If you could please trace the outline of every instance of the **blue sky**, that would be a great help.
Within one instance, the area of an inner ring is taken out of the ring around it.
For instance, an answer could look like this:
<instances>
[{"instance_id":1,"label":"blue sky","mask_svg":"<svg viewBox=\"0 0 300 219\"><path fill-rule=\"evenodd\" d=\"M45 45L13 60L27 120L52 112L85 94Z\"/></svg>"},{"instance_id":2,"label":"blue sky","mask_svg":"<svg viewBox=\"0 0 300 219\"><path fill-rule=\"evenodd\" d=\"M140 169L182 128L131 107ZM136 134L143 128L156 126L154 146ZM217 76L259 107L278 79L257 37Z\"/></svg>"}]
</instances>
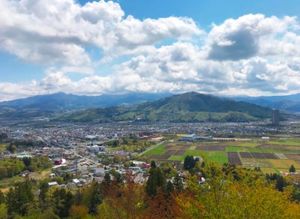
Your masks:
<instances>
[{"instance_id":1,"label":"blue sky","mask_svg":"<svg viewBox=\"0 0 300 219\"><path fill-rule=\"evenodd\" d=\"M144 92L182 92L192 90L215 94L223 93L230 95L268 95L300 92L300 84L296 83L300 77L299 19L300 13L299 0L253 0L249 1L239 0L216 1L202 0L122 0L111 2L107 1L63 0L39 0L35 1L25 0L21 3L13 4L7 0L2 0L0 4L0 9L4 12L0 17L0 90L0 100L17 98L50 92L64 92L93 95L105 93ZM279 82L286 76L285 82ZM278 50L273 49L277 46Z\"/></svg>"},{"instance_id":2,"label":"blue sky","mask_svg":"<svg viewBox=\"0 0 300 219\"><path fill-rule=\"evenodd\" d=\"M300 12L299 7L299 1L295 0L247 0L249 1L241 0L189 0L120 0L118 1L128 16L129 14L141 19L149 18L156 18L172 16L184 16L191 17L199 23L202 27L206 28L212 24L210 23L219 23L230 17L236 18L242 15L252 13L262 13L269 16L275 15L280 16L290 15L291 16L299 16ZM89 2L84 0L78 0L82 4Z\"/></svg>"}]
</instances>

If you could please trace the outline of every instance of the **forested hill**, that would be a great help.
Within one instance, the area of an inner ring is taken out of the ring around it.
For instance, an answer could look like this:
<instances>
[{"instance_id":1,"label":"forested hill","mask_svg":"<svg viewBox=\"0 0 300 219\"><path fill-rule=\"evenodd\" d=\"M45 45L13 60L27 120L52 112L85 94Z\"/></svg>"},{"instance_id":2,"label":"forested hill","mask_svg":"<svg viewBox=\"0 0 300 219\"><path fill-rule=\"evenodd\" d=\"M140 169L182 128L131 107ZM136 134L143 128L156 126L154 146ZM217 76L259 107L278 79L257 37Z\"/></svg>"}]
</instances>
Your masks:
<instances>
[{"instance_id":1,"label":"forested hill","mask_svg":"<svg viewBox=\"0 0 300 219\"><path fill-rule=\"evenodd\" d=\"M0 118L9 118L13 119L24 118L31 118L45 116L49 117L56 113L60 112L80 110L94 108L100 108L116 106L123 105L129 105L142 103L148 101L153 101L171 95L167 93L159 93L155 94L145 93L135 93L115 95L109 95L109 94L97 96L83 96L70 94L60 93L54 93L56 94L41 95L20 99L10 101L6 101L0 102Z\"/></svg>"},{"instance_id":2,"label":"forested hill","mask_svg":"<svg viewBox=\"0 0 300 219\"><path fill-rule=\"evenodd\" d=\"M210 95L195 93L197 92L190 92L161 99L156 101L144 103L137 105L124 107L124 106L105 108L91 109L62 115L56 119L60 120L84 122L91 121L107 122L112 121L126 121L131 120L154 121L186 122L200 122L205 121L228 122L241 122L252 121L270 118L271 116L271 109L253 104L218 97Z\"/></svg>"}]
</instances>

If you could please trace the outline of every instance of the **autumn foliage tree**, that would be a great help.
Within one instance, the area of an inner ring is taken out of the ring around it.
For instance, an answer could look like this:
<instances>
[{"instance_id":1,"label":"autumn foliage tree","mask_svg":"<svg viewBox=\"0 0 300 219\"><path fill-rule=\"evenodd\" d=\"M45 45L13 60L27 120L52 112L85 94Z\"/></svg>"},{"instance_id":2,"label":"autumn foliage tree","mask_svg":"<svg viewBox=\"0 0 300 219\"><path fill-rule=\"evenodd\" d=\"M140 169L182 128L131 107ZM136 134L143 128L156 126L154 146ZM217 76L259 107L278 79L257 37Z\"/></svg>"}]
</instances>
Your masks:
<instances>
[{"instance_id":1,"label":"autumn foliage tree","mask_svg":"<svg viewBox=\"0 0 300 219\"><path fill-rule=\"evenodd\" d=\"M98 210L100 218L107 219L115 218L124 219L122 218L133 219L144 218L143 214L145 207L144 202L145 194L143 185L137 184L134 183L131 175L128 174L126 177L127 184L117 184L115 183L111 185L111 189L105 198L104 202L99 206Z\"/></svg>"}]
</instances>

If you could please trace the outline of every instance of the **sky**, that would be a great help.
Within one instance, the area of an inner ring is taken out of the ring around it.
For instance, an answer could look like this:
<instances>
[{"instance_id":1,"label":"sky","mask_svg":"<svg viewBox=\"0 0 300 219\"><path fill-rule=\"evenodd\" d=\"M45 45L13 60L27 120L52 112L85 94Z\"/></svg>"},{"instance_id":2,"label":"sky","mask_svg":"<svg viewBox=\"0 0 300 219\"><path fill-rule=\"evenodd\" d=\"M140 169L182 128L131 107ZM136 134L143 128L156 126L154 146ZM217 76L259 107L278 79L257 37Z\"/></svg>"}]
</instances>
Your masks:
<instances>
[{"instance_id":1,"label":"sky","mask_svg":"<svg viewBox=\"0 0 300 219\"><path fill-rule=\"evenodd\" d=\"M0 0L0 101L50 93L63 92L83 95L120 94L134 92L156 93L163 92L179 93L193 91L218 95L247 95L251 96L292 94L300 92L300 8L298 0L253 0L249 1L239 0L162 0L121 0L115 1L57 0Z\"/></svg>"}]
</instances>

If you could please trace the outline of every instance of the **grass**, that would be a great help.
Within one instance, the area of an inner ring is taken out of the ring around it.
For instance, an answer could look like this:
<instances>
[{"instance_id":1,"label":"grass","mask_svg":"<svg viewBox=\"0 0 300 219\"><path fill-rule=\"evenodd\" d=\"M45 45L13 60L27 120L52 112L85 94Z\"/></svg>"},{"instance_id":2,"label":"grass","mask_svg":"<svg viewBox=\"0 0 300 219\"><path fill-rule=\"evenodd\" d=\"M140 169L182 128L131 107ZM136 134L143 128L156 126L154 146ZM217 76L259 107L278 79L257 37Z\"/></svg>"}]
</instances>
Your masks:
<instances>
[{"instance_id":1,"label":"grass","mask_svg":"<svg viewBox=\"0 0 300 219\"><path fill-rule=\"evenodd\" d=\"M225 151L228 152L249 152L248 148L244 147L236 146L230 146L226 147Z\"/></svg>"},{"instance_id":2,"label":"grass","mask_svg":"<svg viewBox=\"0 0 300 219\"><path fill-rule=\"evenodd\" d=\"M279 145L294 146L299 146L300 148L300 139L296 138L292 138L290 139L284 139L272 140L267 143L270 144Z\"/></svg>"},{"instance_id":3,"label":"grass","mask_svg":"<svg viewBox=\"0 0 300 219\"><path fill-rule=\"evenodd\" d=\"M181 155L177 156L179 155L172 155L171 158L170 156L168 160L173 161L183 161L184 160L184 156L179 156Z\"/></svg>"},{"instance_id":4,"label":"grass","mask_svg":"<svg viewBox=\"0 0 300 219\"><path fill-rule=\"evenodd\" d=\"M293 160L277 160L269 159L268 161L274 168L281 169L285 171L289 171L288 170L292 164L293 165L294 165L296 169L296 170L300 170L300 164Z\"/></svg>"},{"instance_id":5,"label":"grass","mask_svg":"<svg viewBox=\"0 0 300 219\"><path fill-rule=\"evenodd\" d=\"M153 148L150 150L145 152L143 155L147 156L156 155L161 155L165 153L166 151L165 145L163 144L159 145L158 146Z\"/></svg>"},{"instance_id":6,"label":"grass","mask_svg":"<svg viewBox=\"0 0 300 219\"><path fill-rule=\"evenodd\" d=\"M196 156L203 156L204 152L200 150L186 150L183 156L184 157L189 156L187 155Z\"/></svg>"},{"instance_id":7,"label":"grass","mask_svg":"<svg viewBox=\"0 0 300 219\"><path fill-rule=\"evenodd\" d=\"M249 141L245 142L242 141L238 142L230 142L230 145L238 146L243 147L256 147L260 144L256 141Z\"/></svg>"},{"instance_id":8,"label":"grass","mask_svg":"<svg viewBox=\"0 0 300 219\"><path fill-rule=\"evenodd\" d=\"M187 150L184 155L180 156L176 155L172 155L168 160L175 161L183 161L185 157L189 155L192 156L201 156L204 160L214 162L222 165L223 164L228 162L228 160L227 153L222 151L205 151L205 152L198 150Z\"/></svg>"},{"instance_id":9,"label":"grass","mask_svg":"<svg viewBox=\"0 0 300 219\"><path fill-rule=\"evenodd\" d=\"M293 150L289 150L289 148L283 148L285 147L279 148L267 148L255 147L251 147L233 146L229 146L224 150L227 152L249 152L266 153L297 153L297 151ZM298 152L299 154L299 151Z\"/></svg>"},{"instance_id":10,"label":"grass","mask_svg":"<svg viewBox=\"0 0 300 219\"><path fill-rule=\"evenodd\" d=\"M50 173L51 173L51 169L47 169L39 172L34 172L30 174L30 178L34 179L35 180L43 180L49 177Z\"/></svg>"},{"instance_id":11,"label":"grass","mask_svg":"<svg viewBox=\"0 0 300 219\"><path fill-rule=\"evenodd\" d=\"M199 156L203 157L203 159L208 161L215 162L219 164L223 164L228 162L228 160L227 153L222 151L209 151L191 150L187 150L183 156L183 160L185 156L190 155L195 156Z\"/></svg>"},{"instance_id":12,"label":"grass","mask_svg":"<svg viewBox=\"0 0 300 219\"><path fill-rule=\"evenodd\" d=\"M228 160L227 153L222 151L207 151L209 152L204 152L204 159L206 160L220 164L228 163Z\"/></svg>"},{"instance_id":13,"label":"grass","mask_svg":"<svg viewBox=\"0 0 300 219\"><path fill-rule=\"evenodd\" d=\"M256 167L260 167L263 172L266 173L272 173L276 172L279 173L279 171L287 172L292 164L295 166L296 170L298 169L299 171L300 167L300 164L293 160L289 160L285 159L286 160L280 159L266 159L242 158L242 162L244 167L252 168Z\"/></svg>"},{"instance_id":14,"label":"grass","mask_svg":"<svg viewBox=\"0 0 300 219\"><path fill-rule=\"evenodd\" d=\"M275 168L261 168L261 171L266 174L274 173L274 172L279 174L281 172L279 171Z\"/></svg>"}]
</instances>

